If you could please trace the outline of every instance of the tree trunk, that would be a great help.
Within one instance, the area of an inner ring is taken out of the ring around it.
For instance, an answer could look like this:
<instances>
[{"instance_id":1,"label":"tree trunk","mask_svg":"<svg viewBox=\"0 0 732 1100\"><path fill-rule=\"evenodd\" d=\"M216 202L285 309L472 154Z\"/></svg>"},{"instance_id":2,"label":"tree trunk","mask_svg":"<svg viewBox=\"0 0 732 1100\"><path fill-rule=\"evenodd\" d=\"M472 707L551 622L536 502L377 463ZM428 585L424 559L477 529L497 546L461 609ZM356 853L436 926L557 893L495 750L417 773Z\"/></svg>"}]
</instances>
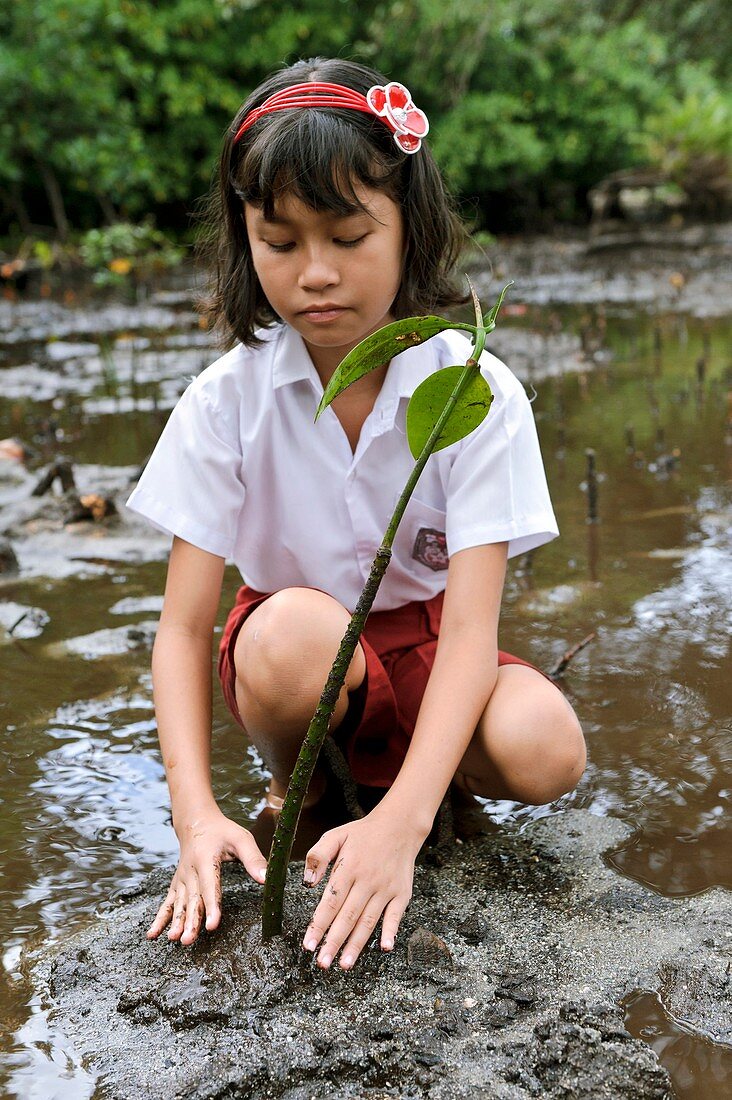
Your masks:
<instances>
[{"instance_id":1,"label":"tree trunk","mask_svg":"<svg viewBox=\"0 0 732 1100\"><path fill-rule=\"evenodd\" d=\"M113 225L117 223L119 219L118 211L108 196L104 193L96 191L94 193L102 211L105 221L107 225Z\"/></svg>"},{"instance_id":2,"label":"tree trunk","mask_svg":"<svg viewBox=\"0 0 732 1100\"><path fill-rule=\"evenodd\" d=\"M69 226L60 185L54 172L48 165L39 163L39 168L52 212L55 226L60 240L64 241L68 238Z\"/></svg>"},{"instance_id":3,"label":"tree trunk","mask_svg":"<svg viewBox=\"0 0 732 1100\"><path fill-rule=\"evenodd\" d=\"M33 228L28 212L18 185L14 182L8 190L2 189L2 195L7 206L14 214L17 220L19 228L22 234L27 236L32 234Z\"/></svg>"}]
</instances>

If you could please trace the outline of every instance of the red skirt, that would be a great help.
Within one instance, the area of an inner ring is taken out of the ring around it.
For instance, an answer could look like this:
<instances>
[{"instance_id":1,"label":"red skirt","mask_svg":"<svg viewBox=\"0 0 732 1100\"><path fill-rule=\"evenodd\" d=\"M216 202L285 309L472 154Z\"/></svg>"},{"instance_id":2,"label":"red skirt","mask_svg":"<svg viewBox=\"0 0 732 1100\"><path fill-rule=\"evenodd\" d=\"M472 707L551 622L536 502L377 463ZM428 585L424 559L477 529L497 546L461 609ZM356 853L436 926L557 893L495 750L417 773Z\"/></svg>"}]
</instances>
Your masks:
<instances>
[{"instance_id":1,"label":"red skirt","mask_svg":"<svg viewBox=\"0 0 732 1100\"><path fill-rule=\"evenodd\" d=\"M366 659L366 675L362 684L351 696L346 717L333 735L344 753L357 783L382 788L391 786L400 769L406 754L435 657L444 596L442 592L429 600L412 602L393 610L371 612L360 640ZM227 618L219 648L218 671L227 706L238 723L243 726L236 703L234 649L239 630L250 613L272 593L260 593L245 585L238 590L235 604ZM517 664L535 668L525 660L499 650L498 665Z\"/></svg>"}]
</instances>

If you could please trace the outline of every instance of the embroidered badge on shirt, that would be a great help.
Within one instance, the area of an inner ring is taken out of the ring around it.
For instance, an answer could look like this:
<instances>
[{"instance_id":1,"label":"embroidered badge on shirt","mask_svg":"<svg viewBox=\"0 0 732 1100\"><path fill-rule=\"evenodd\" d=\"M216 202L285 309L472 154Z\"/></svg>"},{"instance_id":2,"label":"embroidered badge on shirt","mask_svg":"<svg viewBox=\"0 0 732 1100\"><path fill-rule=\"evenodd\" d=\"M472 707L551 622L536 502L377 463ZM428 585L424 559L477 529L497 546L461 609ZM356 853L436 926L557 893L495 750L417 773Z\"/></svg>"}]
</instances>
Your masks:
<instances>
[{"instance_id":1,"label":"embroidered badge on shirt","mask_svg":"<svg viewBox=\"0 0 732 1100\"><path fill-rule=\"evenodd\" d=\"M412 557L434 571L447 569L449 564L446 541L446 533L432 528L421 528L416 537L412 553Z\"/></svg>"}]
</instances>

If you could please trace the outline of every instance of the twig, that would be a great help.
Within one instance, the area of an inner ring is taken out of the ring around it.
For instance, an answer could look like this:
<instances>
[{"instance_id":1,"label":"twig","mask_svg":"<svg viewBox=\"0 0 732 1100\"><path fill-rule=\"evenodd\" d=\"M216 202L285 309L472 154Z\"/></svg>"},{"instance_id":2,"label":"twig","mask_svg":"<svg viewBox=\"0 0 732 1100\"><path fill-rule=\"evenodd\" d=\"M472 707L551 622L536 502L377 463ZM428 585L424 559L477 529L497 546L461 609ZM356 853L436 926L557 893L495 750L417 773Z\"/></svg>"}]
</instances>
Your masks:
<instances>
[{"instance_id":1,"label":"twig","mask_svg":"<svg viewBox=\"0 0 732 1100\"><path fill-rule=\"evenodd\" d=\"M562 676L572 659L596 637L596 631L593 631L578 643L566 651L559 661L547 674L551 679L557 679Z\"/></svg>"},{"instance_id":2,"label":"twig","mask_svg":"<svg viewBox=\"0 0 732 1100\"><path fill-rule=\"evenodd\" d=\"M595 459L595 453L594 449L588 448L585 452L587 463L587 523L596 523L598 519L597 501L598 493L598 486Z\"/></svg>"},{"instance_id":3,"label":"twig","mask_svg":"<svg viewBox=\"0 0 732 1100\"><path fill-rule=\"evenodd\" d=\"M7 631L8 636L12 636L15 630L23 621L28 615L30 611L26 610L20 616Z\"/></svg>"}]
</instances>

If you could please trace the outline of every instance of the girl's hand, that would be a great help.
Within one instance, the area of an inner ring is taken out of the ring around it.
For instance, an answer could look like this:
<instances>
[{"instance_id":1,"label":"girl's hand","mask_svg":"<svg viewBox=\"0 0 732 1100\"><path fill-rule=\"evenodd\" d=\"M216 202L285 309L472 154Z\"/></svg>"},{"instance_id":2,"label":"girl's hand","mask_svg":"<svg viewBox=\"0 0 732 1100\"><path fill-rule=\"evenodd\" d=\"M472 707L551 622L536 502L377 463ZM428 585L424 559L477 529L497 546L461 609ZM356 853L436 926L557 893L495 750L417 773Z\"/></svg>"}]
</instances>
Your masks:
<instances>
[{"instance_id":1,"label":"girl's hand","mask_svg":"<svg viewBox=\"0 0 732 1100\"><path fill-rule=\"evenodd\" d=\"M147 939L155 939L168 924L168 939L190 945L197 939L204 916L206 931L212 931L219 926L221 914L220 863L239 860L257 883L264 883L267 864L251 833L227 818L217 808L182 827L179 834L180 859L167 895L147 933Z\"/></svg>"},{"instance_id":2,"label":"girl's hand","mask_svg":"<svg viewBox=\"0 0 732 1100\"><path fill-rule=\"evenodd\" d=\"M320 967L327 969L345 942L339 965L344 969L351 969L382 915L381 949L392 950L401 919L411 897L415 860L425 836L395 821L377 806L368 816L326 832L306 856L305 885L313 886L320 882L331 862L335 861L327 886L303 940L303 948L313 952L320 946L317 961Z\"/></svg>"}]
</instances>

